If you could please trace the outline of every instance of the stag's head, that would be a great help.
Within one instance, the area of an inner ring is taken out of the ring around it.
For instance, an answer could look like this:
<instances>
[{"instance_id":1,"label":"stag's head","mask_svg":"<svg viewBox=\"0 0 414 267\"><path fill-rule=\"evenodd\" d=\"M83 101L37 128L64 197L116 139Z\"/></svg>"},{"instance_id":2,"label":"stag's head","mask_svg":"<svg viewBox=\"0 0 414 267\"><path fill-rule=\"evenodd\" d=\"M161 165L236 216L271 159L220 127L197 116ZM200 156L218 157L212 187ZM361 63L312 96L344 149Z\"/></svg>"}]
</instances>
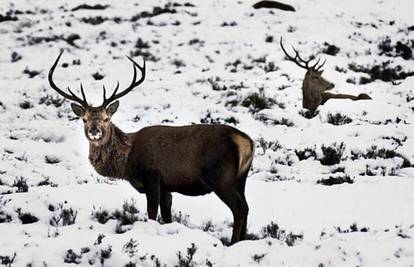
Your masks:
<instances>
[{"instance_id":1,"label":"stag's head","mask_svg":"<svg viewBox=\"0 0 414 267\"><path fill-rule=\"evenodd\" d=\"M283 51L289 60L293 62L300 67L306 69L306 72L304 80L304 87L311 88L315 90L319 90L321 92L330 90L334 88L334 84L323 78L322 75L323 71L322 68L326 62L326 60L321 64L319 65L320 61L319 57L315 64L309 65L313 58L306 60L300 57L299 53L292 45L292 48L295 53L294 57L288 54L284 47L282 42L282 38L280 38L280 45Z\"/></svg>"},{"instance_id":2,"label":"stag's head","mask_svg":"<svg viewBox=\"0 0 414 267\"><path fill-rule=\"evenodd\" d=\"M131 84L125 89L117 93L119 88L119 82L110 97L106 99L106 90L104 85L103 88L103 101L102 105L95 107L88 105L82 84L80 86L82 98L73 93L68 86L68 93L60 89L53 81L53 74L56 67L63 52L63 49L52 66L49 72L48 78L50 86L61 95L67 99L73 101L71 104L71 108L76 115L84 121L84 132L89 142L94 145L101 145L105 144L110 140L113 128L111 121L112 115L117 111L119 104L118 99L128 93L143 82L145 78L145 60L142 67L135 62L132 58L128 57L128 58L133 64L134 72ZM137 67L141 72L141 78L137 81Z\"/></svg>"}]
</instances>

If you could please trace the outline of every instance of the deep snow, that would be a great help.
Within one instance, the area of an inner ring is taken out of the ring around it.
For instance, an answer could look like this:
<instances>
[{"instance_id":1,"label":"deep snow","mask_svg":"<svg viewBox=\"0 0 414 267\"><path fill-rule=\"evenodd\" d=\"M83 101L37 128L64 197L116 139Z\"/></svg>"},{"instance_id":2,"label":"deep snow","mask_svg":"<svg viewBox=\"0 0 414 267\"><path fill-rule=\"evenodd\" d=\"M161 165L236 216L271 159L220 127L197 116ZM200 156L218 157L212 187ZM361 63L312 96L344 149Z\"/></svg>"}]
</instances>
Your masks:
<instances>
[{"instance_id":1,"label":"deep snow","mask_svg":"<svg viewBox=\"0 0 414 267\"><path fill-rule=\"evenodd\" d=\"M193 1L190 5L183 1L149 1L88 1L89 5L109 5L103 10L74 9L85 1L23 1L1 1L0 14L17 20L0 21L0 223L0 263L13 258L13 266L61 266L70 261L86 266L124 266L130 262L138 266L179 265L179 251L185 257L193 242L197 248L192 261L195 265L236 266L414 266L414 130L414 76L392 82L376 81L359 85L358 80L369 75L350 70L349 64L372 66L388 61L391 68L400 65L405 72L414 71L413 59L383 55L378 46L388 35L393 46L399 41L413 45L414 5L410 0L388 1L365 1L315 0L286 2L296 7L296 13L252 8L253 1ZM68 101L60 102L60 98L48 85L47 72L62 47L66 50L54 77L58 85L78 90L81 80L89 100L100 105L102 84L113 89L118 79L123 87L131 81L132 67L124 55L131 55L142 63L142 54L149 53L147 78L143 84L121 100L121 105L113 120L124 131L135 131L145 126L158 124L177 125L205 122L229 123L250 135L256 142L256 154L246 188L246 197L250 207L248 232L261 239L244 241L230 247L223 245L220 239L230 238L232 217L227 207L213 194L199 197L173 196L173 208L179 221L168 225L145 220L145 197L134 190L127 182L110 180L95 173L88 161L88 145L83 133L81 120L76 120ZM281 35L286 47L293 44L304 57L314 55L326 59L324 77L336 84L334 92L352 94L367 93L374 99L370 101L331 100L319 108L319 114L310 120L301 115L301 86L304 70L286 60L278 44ZM124 202L135 203L139 211L137 223L120 227L117 219L111 219L101 225L93 215L98 211L121 210ZM257 91L276 103L260 111L242 105L244 99ZM323 147L339 147L342 141L345 147L337 165L322 165ZM263 238L262 229L273 221L285 232L275 238ZM76 216L73 224L53 223L53 218L70 209ZM322 179L347 176L354 182L330 186L321 184ZM328 116L338 114L352 120L344 125L333 125ZM341 50L334 56L324 54L325 42L336 45ZM154 7L167 8L169 12L155 16L145 15L154 13ZM34 215L39 221L22 225L26 214ZM300 236L289 247L285 238L289 233ZM308 147L311 156L301 161L298 155ZM81 37L70 44L64 40L75 34ZM28 193L23 187L15 185L21 179L28 184ZM103 80L95 80L92 75L97 72L104 75ZM96 242L100 233L105 236L101 242ZM145 43L136 48L138 38ZM39 71L30 79L29 71ZM389 154L377 152L382 148Z\"/></svg>"}]
</instances>

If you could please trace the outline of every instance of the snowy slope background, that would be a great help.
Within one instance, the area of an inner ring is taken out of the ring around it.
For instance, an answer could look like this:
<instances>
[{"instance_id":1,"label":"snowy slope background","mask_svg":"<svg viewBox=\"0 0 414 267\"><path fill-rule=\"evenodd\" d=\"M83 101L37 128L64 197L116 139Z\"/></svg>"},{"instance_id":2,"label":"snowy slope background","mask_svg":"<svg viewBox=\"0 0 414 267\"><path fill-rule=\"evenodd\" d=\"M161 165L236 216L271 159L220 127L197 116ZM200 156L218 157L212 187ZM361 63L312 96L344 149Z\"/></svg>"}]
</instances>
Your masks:
<instances>
[{"instance_id":1,"label":"snowy slope background","mask_svg":"<svg viewBox=\"0 0 414 267\"><path fill-rule=\"evenodd\" d=\"M405 48L414 49L414 4L411 0L385 1L296 0L287 2L296 8L296 12L252 8L253 1L216 0L208 1L88 1L88 5L98 9L88 9L85 1L4 1L0 5L0 261L7 266L61 266L68 264L83 266L368 266L414 266L414 76L413 56ZM147 63L147 78L143 84L121 100L121 106L112 121L127 133L154 124L179 125L198 123L224 123L232 125L249 134L256 141L256 153L246 188L246 197L250 207L248 223L249 240L226 246L231 234L232 217L228 208L213 194L199 197L173 196L174 223L166 225L146 220L145 197L134 190L127 182L99 177L88 162L88 146L81 120L76 119L68 103L48 87L47 72L61 49L66 49L54 78L61 88L68 86L77 91L82 80L89 101L97 105L102 101L102 85L113 89L117 80L125 87L132 77L132 67L125 55L133 56L140 63L145 56ZM370 101L331 100L319 108L317 116L308 119L301 107L301 83L305 71L286 59L278 44L281 35L286 47L294 45L304 58L313 55L326 59L324 77L336 84L333 92L353 94L367 93L374 99Z\"/></svg>"}]
</instances>

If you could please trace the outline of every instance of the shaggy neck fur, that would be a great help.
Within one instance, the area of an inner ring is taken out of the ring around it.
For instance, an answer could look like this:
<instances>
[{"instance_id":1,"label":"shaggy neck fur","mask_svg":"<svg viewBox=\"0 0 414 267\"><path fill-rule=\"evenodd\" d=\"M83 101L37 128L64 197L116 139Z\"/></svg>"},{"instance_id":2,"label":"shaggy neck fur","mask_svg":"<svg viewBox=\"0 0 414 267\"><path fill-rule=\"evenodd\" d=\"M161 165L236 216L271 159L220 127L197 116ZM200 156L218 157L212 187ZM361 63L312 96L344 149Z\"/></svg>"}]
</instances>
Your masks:
<instances>
[{"instance_id":1,"label":"shaggy neck fur","mask_svg":"<svg viewBox=\"0 0 414 267\"><path fill-rule=\"evenodd\" d=\"M127 179L126 169L126 165L131 148L129 137L113 124L111 124L109 133L110 137L108 143L101 145L94 145L90 143L89 159L91 163L97 172L101 175L106 177L119 178Z\"/></svg>"},{"instance_id":2,"label":"shaggy neck fur","mask_svg":"<svg viewBox=\"0 0 414 267\"><path fill-rule=\"evenodd\" d=\"M315 89L315 85L311 83L309 76L310 75L309 70L305 75L302 86L302 91L303 99L302 97L303 108L306 108L311 110L315 110L320 104L322 100L321 95L320 89L316 88Z\"/></svg>"}]
</instances>

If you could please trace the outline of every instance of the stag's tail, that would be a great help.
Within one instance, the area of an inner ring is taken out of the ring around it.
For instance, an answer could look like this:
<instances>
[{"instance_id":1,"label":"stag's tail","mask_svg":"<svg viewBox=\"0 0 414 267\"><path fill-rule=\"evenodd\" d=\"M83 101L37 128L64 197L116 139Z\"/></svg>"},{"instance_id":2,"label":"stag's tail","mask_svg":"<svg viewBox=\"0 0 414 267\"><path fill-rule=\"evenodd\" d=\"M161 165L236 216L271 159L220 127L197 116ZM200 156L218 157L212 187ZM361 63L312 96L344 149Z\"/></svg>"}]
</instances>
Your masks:
<instances>
[{"instance_id":1,"label":"stag's tail","mask_svg":"<svg viewBox=\"0 0 414 267\"><path fill-rule=\"evenodd\" d=\"M238 149L239 157L239 164L238 168L237 177L241 178L242 177L246 177L252 163L254 155L254 143L252 139L247 135L241 132L234 135L233 136L233 140L236 145Z\"/></svg>"}]
</instances>

